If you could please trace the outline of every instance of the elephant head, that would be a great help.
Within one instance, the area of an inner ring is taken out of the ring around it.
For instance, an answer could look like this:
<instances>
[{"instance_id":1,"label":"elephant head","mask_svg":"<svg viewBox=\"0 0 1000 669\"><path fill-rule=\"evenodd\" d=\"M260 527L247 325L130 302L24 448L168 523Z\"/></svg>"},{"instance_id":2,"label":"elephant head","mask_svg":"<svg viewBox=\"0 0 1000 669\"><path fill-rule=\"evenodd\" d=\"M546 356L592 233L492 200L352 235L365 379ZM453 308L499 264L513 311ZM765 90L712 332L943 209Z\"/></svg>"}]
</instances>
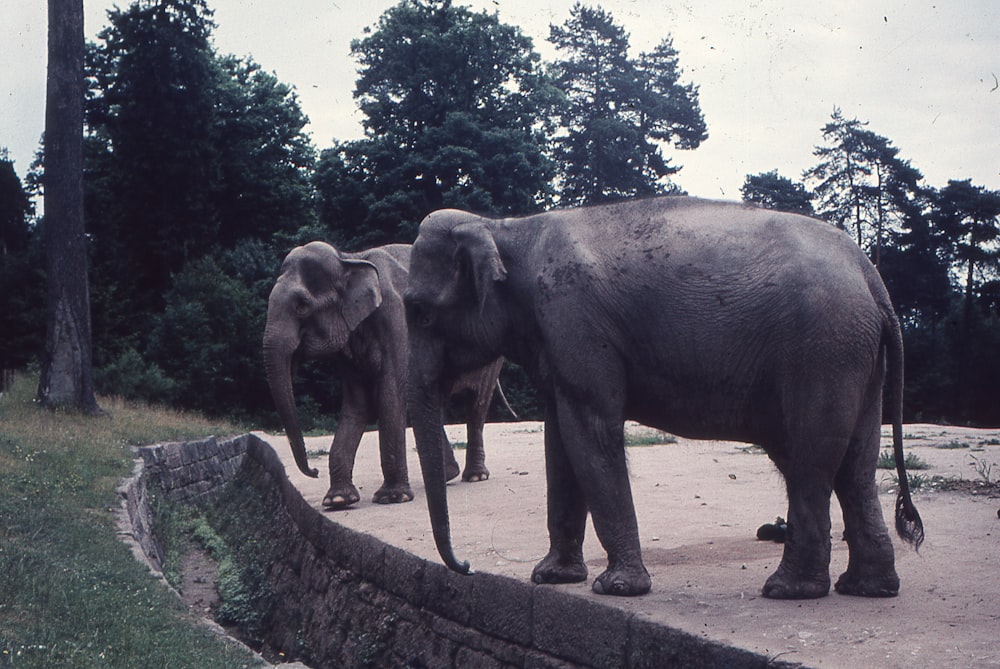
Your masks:
<instances>
[{"instance_id":1,"label":"elephant head","mask_svg":"<svg viewBox=\"0 0 1000 669\"><path fill-rule=\"evenodd\" d=\"M263 349L266 375L275 405L288 437L298 468L309 477L318 477L318 471L308 466L304 441L297 415L292 386L292 374L295 366L300 360L334 355L344 349L352 332L380 306L382 300L378 272L373 264L364 260L346 257L327 243L313 242L292 250L282 264L280 274L270 294L263 343Z\"/></svg>"},{"instance_id":2,"label":"elephant head","mask_svg":"<svg viewBox=\"0 0 1000 669\"><path fill-rule=\"evenodd\" d=\"M471 215L453 211L442 211L431 215L422 223L412 251L409 281L405 296L410 348L409 411L417 445L435 542L444 562L454 570L467 573L470 565L457 561L452 550L447 505L444 454L440 447L443 419L443 403L454 380L461 374L488 364L497 358L507 320L495 287L506 279L506 270L487 222Z\"/></svg>"}]
</instances>

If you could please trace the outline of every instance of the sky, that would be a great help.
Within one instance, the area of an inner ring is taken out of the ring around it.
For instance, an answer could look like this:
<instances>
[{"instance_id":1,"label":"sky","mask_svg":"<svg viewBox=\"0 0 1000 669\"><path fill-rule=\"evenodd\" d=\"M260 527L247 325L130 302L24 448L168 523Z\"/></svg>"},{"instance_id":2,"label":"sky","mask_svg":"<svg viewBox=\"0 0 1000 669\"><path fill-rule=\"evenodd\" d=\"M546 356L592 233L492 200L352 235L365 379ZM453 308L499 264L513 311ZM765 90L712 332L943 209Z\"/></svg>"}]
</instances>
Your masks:
<instances>
[{"instance_id":1,"label":"sky","mask_svg":"<svg viewBox=\"0 0 1000 669\"><path fill-rule=\"evenodd\" d=\"M812 150L823 143L821 130L838 106L846 117L868 122L870 130L889 139L933 187L943 187L949 179L967 179L991 189L1000 189L1000 5L996 0L688 0L593 0L629 32L633 58L670 35L679 54L683 82L697 84L710 138L694 151L669 151L667 155L684 167L674 180L694 196L737 200L746 175L775 170L794 181L817 162ZM311 123L306 127L318 149L362 136L361 117L352 98L358 68L350 53L350 41L361 37L396 0L208 0L215 14L214 44L220 53L252 58L294 88ZM0 7L0 147L6 147L22 178L32 161L44 126L46 3L35 0L2 0ZM454 4L497 14L502 22L519 26L546 61L557 56L547 40L550 24L565 23L575 0L454 0ZM107 0L85 0L86 35L92 40L106 24L106 11L117 3Z\"/></svg>"}]
</instances>

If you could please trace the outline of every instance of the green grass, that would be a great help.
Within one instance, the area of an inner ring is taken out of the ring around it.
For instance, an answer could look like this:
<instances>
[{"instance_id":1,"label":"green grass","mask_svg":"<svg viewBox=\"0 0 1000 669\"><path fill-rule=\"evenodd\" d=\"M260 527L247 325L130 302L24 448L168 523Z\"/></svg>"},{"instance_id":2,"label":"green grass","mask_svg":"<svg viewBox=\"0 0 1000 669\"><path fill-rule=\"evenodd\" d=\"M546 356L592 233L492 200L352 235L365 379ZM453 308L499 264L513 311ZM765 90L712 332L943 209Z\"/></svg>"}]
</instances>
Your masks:
<instances>
[{"instance_id":1,"label":"green grass","mask_svg":"<svg viewBox=\"0 0 1000 669\"><path fill-rule=\"evenodd\" d=\"M907 470L925 470L930 468L930 464L923 460L918 456L912 452L905 455L904 463ZM895 460L892 450L885 450L880 453L877 463L877 468L882 469L895 469Z\"/></svg>"},{"instance_id":2,"label":"green grass","mask_svg":"<svg viewBox=\"0 0 1000 669\"><path fill-rule=\"evenodd\" d=\"M645 428L636 428L635 430L627 429L625 435L625 445L628 447L638 447L668 444L673 444L677 443L677 438L670 434L657 430Z\"/></svg>"},{"instance_id":3,"label":"green grass","mask_svg":"<svg viewBox=\"0 0 1000 669\"><path fill-rule=\"evenodd\" d=\"M235 485L225 487L222 499L229 501L235 496L239 501L229 504L228 512L212 505L205 507L158 499L154 504L154 523L157 529L157 537L165 553L164 576L175 587L180 587L182 561L194 550L204 550L215 564L219 602L212 612L214 620L231 630L235 628L240 637L256 648L262 646L267 630L265 623L272 593L265 574L281 552L281 546L267 548L253 536L252 530L257 530L275 516L272 509L259 508L260 513L248 514L247 509L260 506L260 502Z\"/></svg>"},{"instance_id":4,"label":"green grass","mask_svg":"<svg viewBox=\"0 0 1000 669\"><path fill-rule=\"evenodd\" d=\"M242 431L237 427L163 409L131 405L116 399L98 399L107 416L98 418L41 409L32 401L35 379L19 377L12 392L0 398L0 668L119 667L167 668L238 667L259 666L249 654L224 642L205 630L117 539L113 513L119 503L114 488L133 468L128 446Z\"/></svg>"}]
</instances>

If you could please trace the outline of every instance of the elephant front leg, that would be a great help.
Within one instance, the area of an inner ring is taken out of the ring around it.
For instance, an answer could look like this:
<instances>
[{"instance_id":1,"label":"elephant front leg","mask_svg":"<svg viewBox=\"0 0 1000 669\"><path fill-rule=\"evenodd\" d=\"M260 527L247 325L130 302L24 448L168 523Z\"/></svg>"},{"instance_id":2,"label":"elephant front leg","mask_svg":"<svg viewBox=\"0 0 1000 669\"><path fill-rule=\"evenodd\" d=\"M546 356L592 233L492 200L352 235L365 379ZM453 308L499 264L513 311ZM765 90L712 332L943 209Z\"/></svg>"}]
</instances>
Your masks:
<instances>
[{"instance_id":1,"label":"elephant front leg","mask_svg":"<svg viewBox=\"0 0 1000 669\"><path fill-rule=\"evenodd\" d=\"M598 594L633 596L647 593L651 587L651 579L642 561L636 520L624 450L624 434L620 408L602 404L587 405L564 399L557 406L560 442L571 472L562 478L572 477L581 499L590 512L597 535L608 556L608 567L593 583L593 590Z\"/></svg>"},{"instance_id":2,"label":"elephant front leg","mask_svg":"<svg viewBox=\"0 0 1000 669\"><path fill-rule=\"evenodd\" d=\"M406 425L406 407L403 392L404 384L387 384L391 387L384 387L379 402L379 435L381 468L383 475L383 483L373 496L373 502L380 504L390 504L410 502L415 498L408 479L408 468L406 458L405 431Z\"/></svg>"},{"instance_id":3,"label":"elephant front leg","mask_svg":"<svg viewBox=\"0 0 1000 669\"><path fill-rule=\"evenodd\" d=\"M348 400L351 391L345 386L345 397L339 425L332 444L329 459L330 486L322 502L324 508L328 510L340 510L356 504L360 499L359 492L353 483L352 476L357 450L366 425L366 413L363 398L360 404Z\"/></svg>"},{"instance_id":4,"label":"elephant front leg","mask_svg":"<svg viewBox=\"0 0 1000 669\"><path fill-rule=\"evenodd\" d=\"M587 508L583 492L579 487L562 444L557 423L553 420L546 420L544 434L547 485L548 529L550 540L550 550L544 559L535 566L532 575L532 581L539 584L568 583L585 581L588 574L582 549L586 526Z\"/></svg>"}]
</instances>

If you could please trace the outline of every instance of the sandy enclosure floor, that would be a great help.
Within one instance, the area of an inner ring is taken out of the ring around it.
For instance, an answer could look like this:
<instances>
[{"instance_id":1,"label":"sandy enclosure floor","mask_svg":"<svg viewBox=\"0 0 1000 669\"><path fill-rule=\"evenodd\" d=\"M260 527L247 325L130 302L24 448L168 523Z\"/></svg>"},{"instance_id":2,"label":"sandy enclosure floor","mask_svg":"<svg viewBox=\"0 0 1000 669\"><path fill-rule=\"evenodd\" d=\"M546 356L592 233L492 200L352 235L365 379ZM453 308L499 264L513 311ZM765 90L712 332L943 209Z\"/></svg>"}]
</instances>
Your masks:
<instances>
[{"instance_id":1,"label":"sandy enclosure floor","mask_svg":"<svg viewBox=\"0 0 1000 669\"><path fill-rule=\"evenodd\" d=\"M1000 667L1000 486L978 487L972 483L985 478L1000 481L1000 430L980 430L916 424L904 426L906 449L931 468L912 472L925 480L914 498L925 524L926 540L918 554L894 536L901 591L897 598L873 599L835 595L811 601L772 601L759 596L761 586L780 561L782 545L756 540L757 527L787 513L782 479L763 452L741 443L680 440L673 444L627 448L644 558L654 583L650 595L628 599L594 596L588 584L550 586L636 612L651 619L701 636L785 660L820 667ZM538 422L487 424L485 437L490 481L449 484L449 505L456 556L471 561L472 568L528 581L533 565L547 552L543 428ZM370 501L381 482L376 434L368 433L360 446L354 476L363 500L351 510L326 513L331 520L374 536L432 561L439 561L430 532L418 461L410 434L408 445L410 477L417 499L408 504L381 506ZM328 436L306 440L321 479L310 479L297 472L284 436L260 435L272 443L304 497L318 509L328 486L325 451L332 441ZM846 569L847 553L839 507L833 499L833 581ZM601 572L607 560L591 526L584 546L591 579ZM890 525L894 500L892 471L879 470L884 515ZM941 491L935 478L965 479L965 491ZM465 442L464 426L448 427L452 442ZM887 428L883 433L883 448L891 446ZM646 429L629 425L630 433Z\"/></svg>"}]
</instances>

